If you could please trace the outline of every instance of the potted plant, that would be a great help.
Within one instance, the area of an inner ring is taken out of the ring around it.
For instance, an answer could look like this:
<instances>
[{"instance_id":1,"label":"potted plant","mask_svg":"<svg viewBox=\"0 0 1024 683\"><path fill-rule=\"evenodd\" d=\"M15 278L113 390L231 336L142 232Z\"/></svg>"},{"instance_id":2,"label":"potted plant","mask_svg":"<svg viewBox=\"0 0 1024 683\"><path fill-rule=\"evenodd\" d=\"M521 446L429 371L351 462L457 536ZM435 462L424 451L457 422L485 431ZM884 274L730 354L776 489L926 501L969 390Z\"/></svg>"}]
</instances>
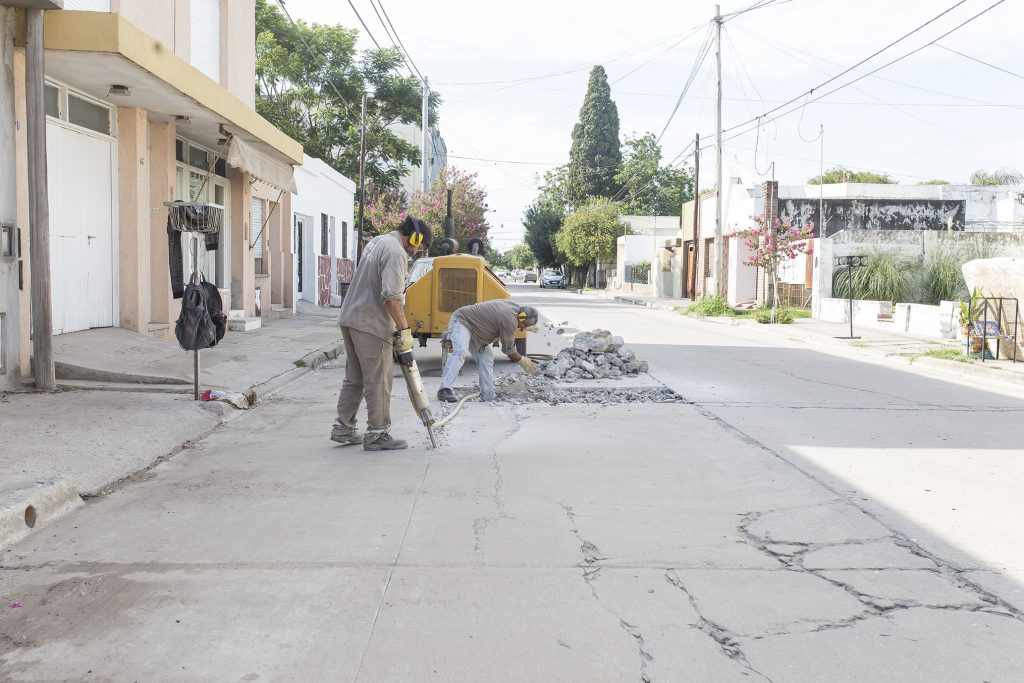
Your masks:
<instances>
[{"instance_id":1,"label":"potted plant","mask_svg":"<svg viewBox=\"0 0 1024 683\"><path fill-rule=\"evenodd\" d=\"M968 301L960 300L959 304L960 308L959 321L963 337L969 341L970 347L970 353L977 354L982 352L983 339L979 336L972 336L973 332L973 323L981 317L983 311L982 294L981 289L976 287L972 292Z\"/></svg>"}]
</instances>

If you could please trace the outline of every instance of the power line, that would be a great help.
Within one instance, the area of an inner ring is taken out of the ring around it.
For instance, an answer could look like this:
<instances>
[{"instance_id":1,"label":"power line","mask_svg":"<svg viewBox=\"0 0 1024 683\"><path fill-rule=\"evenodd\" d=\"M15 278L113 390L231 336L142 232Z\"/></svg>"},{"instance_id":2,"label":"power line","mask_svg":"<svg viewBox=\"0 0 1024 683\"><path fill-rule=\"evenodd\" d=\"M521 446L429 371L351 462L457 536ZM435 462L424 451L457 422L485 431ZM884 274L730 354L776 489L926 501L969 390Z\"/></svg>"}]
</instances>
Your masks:
<instances>
[{"instance_id":1,"label":"power line","mask_svg":"<svg viewBox=\"0 0 1024 683\"><path fill-rule=\"evenodd\" d=\"M322 67L323 63L314 52L309 44L304 37L300 28L293 19L285 6L284 0L276 0L279 6L290 23L299 39L302 43L310 57ZM350 115L354 115L353 108L340 92L332 79L328 78L327 82L331 87L341 102L343 106L347 108Z\"/></svg>"},{"instance_id":2,"label":"power line","mask_svg":"<svg viewBox=\"0 0 1024 683\"><path fill-rule=\"evenodd\" d=\"M819 96L809 100L798 106L769 119L774 120L790 114L798 109L823 98L837 91L847 87L919 52L967 25L1006 1L1007 0L998 0L998 1L935 39L860 76L836 87ZM819 85L784 104L774 108L758 118L762 118L796 101L801 97L808 96L818 89ZM748 125L758 119L752 119L731 127L726 131L732 131ZM732 139L751 131L746 130L726 139ZM825 82L835 81L834 77Z\"/></svg>"},{"instance_id":3,"label":"power line","mask_svg":"<svg viewBox=\"0 0 1024 683\"><path fill-rule=\"evenodd\" d=\"M903 81L872 74L872 78L919 91L972 103L971 105L958 105L950 103L899 103L903 106L916 106L933 107L946 106L950 107L961 106L973 106L1023 108L1024 104L1015 104L1001 103L967 97L957 94L934 90ZM785 47L763 35L751 30L737 26L737 29L753 37L768 46L802 64L809 66L823 74L828 75L825 71L793 54L798 53L831 65L842 67L843 65L828 59L807 52L791 46ZM837 104L866 105L871 103L848 102L822 102L822 104ZM779 99L771 102L781 102Z\"/></svg>"},{"instance_id":4,"label":"power line","mask_svg":"<svg viewBox=\"0 0 1024 683\"><path fill-rule=\"evenodd\" d=\"M929 25L950 12L957 7L965 3L968 0L960 0L956 4L892 42L851 66L802 93L784 103L765 111L762 115L736 125L724 130L723 132L728 132L740 127L745 126L761 118L765 118L777 111L784 108L789 105L811 95L817 90L849 73L893 46ZM912 52L875 70L876 71L886 67L914 53ZM871 74L867 74L850 82L854 82ZM1000 0L995 4L1000 4L1006 0Z\"/></svg>"},{"instance_id":5,"label":"power line","mask_svg":"<svg viewBox=\"0 0 1024 683\"><path fill-rule=\"evenodd\" d=\"M705 41L699 51L686 82L667 121L657 139L659 143L664 135L679 109L682 102L695 79L711 47L711 30L709 26Z\"/></svg>"},{"instance_id":6,"label":"power line","mask_svg":"<svg viewBox=\"0 0 1024 683\"><path fill-rule=\"evenodd\" d=\"M370 31L367 25L362 18L352 1L353 0L348 0L348 3L366 32L367 35L376 46L379 49L383 49Z\"/></svg>"},{"instance_id":7,"label":"power line","mask_svg":"<svg viewBox=\"0 0 1024 683\"><path fill-rule=\"evenodd\" d=\"M992 64L958 51L936 43L935 46L942 49L994 69L1018 78L1024 79L1024 75L1019 74L1001 67Z\"/></svg>"},{"instance_id":8,"label":"power line","mask_svg":"<svg viewBox=\"0 0 1024 683\"><path fill-rule=\"evenodd\" d=\"M420 71L414 62L411 55L402 42L381 0L376 0L376 5L378 5L382 14L390 27L398 46L404 54L407 64L419 77L421 81L425 80ZM372 6L375 0L370 0Z\"/></svg>"},{"instance_id":9,"label":"power line","mask_svg":"<svg viewBox=\"0 0 1024 683\"><path fill-rule=\"evenodd\" d=\"M370 5L377 17L379 22L385 31L385 33L393 46L401 55L409 71L410 77L417 78L417 75L413 72L412 68L399 47L396 40L377 7L373 0L370 0Z\"/></svg>"}]
</instances>

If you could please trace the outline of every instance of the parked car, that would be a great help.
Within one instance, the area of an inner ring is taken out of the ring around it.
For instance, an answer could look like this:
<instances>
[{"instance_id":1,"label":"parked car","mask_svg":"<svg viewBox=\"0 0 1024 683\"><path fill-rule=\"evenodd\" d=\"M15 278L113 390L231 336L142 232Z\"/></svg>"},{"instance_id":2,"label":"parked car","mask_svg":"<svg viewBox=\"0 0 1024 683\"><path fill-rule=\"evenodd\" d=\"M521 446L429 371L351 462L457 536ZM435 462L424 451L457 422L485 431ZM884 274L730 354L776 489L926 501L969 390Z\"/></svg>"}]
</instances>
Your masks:
<instances>
[{"instance_id":1,"label":"parked car","mask_svg":"<svg viewBox=\"0 0 1024 683\"><path fill-rule=\"evenodd\" d=\"M524 275L524 282L538 282L538 277L536 271L527 271Z\"/></svg>"},{"instance_id":2,"label":"parked car","mask_svg":"<svg viewBox=\"0 0 1024 683\"><path fill-rule=\"evenodd\" d=\"M563 274L556 270L549 269L543 272L540 279L539 286L542 288L554 287L555 288L565 288L565 283Z\"/></svg>"},{"instance_id":3,"label":"parked car","mask_svg":"<svg viewBox=\"0 0 1024 683\"><path fill-rule=\"evenodd\" d=\"M522 270L515 270L512 274L512 278L514 282L523 282L525 278L525 272Z\"/></svg>"}]
</instances>

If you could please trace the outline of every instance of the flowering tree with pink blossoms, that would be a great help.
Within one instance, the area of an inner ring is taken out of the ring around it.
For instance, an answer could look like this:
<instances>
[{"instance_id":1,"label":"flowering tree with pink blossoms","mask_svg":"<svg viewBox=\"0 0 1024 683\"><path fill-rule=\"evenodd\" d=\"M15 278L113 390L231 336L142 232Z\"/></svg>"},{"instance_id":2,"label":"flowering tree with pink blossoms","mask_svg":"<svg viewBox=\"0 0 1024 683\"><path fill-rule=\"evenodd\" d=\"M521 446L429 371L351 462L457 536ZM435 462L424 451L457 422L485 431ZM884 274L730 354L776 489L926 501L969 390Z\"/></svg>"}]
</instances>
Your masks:
<instances>
[{"instance_id":1,"label":"flowering tree with pink blossoms","mask_svg":"<svg viewBox=\"0 0 1024 683\"><path fill-rule=\"evenodd\" d=\"M486 242L489 227L486 218L488 208L486 190L477 180L477 174L465 172L451 166L446 166L434 181L428 193L417 193L410 202L408 212L426 222L433 232L435 246L443 237L444 225L447 209L447 189L453 190L453 214L456 239L464 251L470 238L480 238Z\"/></svg>"},{"instance_id":2,"label":"flowering tree with pink blossoms","mask_svg":"<svg viewBox=\"0 0 1024 683\"><path fill-rule=\"evenodd\" d=\"M745 230L733 232L730 236L741 240L753 252L751 256L743 260L744 265L759 267L767 271L772 283L771 323L776 323L778 319L779 298L778 287L778 271L783 264L795 258L799 254L812 254L812 247L809 241L813 236L814 224L810 223L798 228L777 218L774 227L764 215L752 216L755 226Z\"/></svg>"}]
</instances>

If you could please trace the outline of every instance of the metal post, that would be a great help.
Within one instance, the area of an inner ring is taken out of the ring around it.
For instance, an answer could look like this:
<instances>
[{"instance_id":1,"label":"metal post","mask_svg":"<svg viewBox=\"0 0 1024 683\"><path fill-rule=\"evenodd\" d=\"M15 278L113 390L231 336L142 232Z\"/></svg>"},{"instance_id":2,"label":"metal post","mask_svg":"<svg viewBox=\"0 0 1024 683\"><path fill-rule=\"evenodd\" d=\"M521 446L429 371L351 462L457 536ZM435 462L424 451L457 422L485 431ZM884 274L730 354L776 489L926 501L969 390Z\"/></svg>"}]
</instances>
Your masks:
<instances>
[{"instance_id":1,"label":"metal post","mask_svg":"<svg viewBox=\"0 0 1024 683\"><path fill-rule=\"evenodd\" d=\"M688 278L688 288L695 299L697 295L697 290L696 286L698 274L699 254L700 233L699 218L700 214L699 177L700 143L700 136L698 132L695 136L694 169L693 195L694 203L693 238L694 248L693 253L692 276Z\"/></svg>"},{"instance_id":2,"label":"metal post","mask_svg":"<svg viewBox=\"0 0 1024 683\"><path fill-rule=\"evenodd\" d=\"M428 79L424 78L422 89L422 139L421 160L422 182L422 193L428 193L430 188L430 183L428 167L429 111L429 101L430 91Z\"/></svg>"},{"instance_id":3,"label":"metal post","mask_svg":"<svg viewBox=\"0 0 1024 683\"><path fill-rule=\"evenodd\" d=\"M853 303L854 295L853 286L854 288L853 279L853 265L852 261L848 267L849 279L849 319L850 333L849 335L851 339L854 337L853 332Z\"/></svg>"},{"instance_id":4,"label":"metal post","mask_svg":"<svg viewBox=\"0 0 1024 683\"><path fill-rule=\"evenodd\" d=\"M714 238L714 254L713 275L717 294L721 296L727 296L727 291L722 281L724 248L723 241L723 206L722 202L723 184L722 153L722 85L721 35L722 19L720 12L720 4L715 6L716 15L714 19L716 26L716 181L716 218Z\"/></svg>"},{"instance_id":5,"label":"metal post","mask_svg":"<svg viewBox=\"0 0 1024 683\"><path fill-rule=\"evenodd\" d=\"M194 284L198 284L198 276L199 268L198 264L199 252L199 233L194 233L191 235L192 259L192 268L191 279ZM200 353L198 349L194 351L194 400L199 400L200 396L199 386L200 368Z\"/></svg>"},{"instance_id":6,"label":"metal post","mask_svg":"<svg viewBox=\"0 0 1024 683\"><path fill-rule=\"evenodd\" d=\"M362 99L360 126L360 145L359 168L359 185L358 189L359 197L357 228L356 264L360 263L363 249L364 219L365 189L365 168L366 146L366 118L367 94L363 92Z\"/></svg>"},{"instance_id":7,"label":"metal post","mask_svg":"<svg viewBox=\"0 0 1024 683\"><path fill-rule=\"evenodd\" d=\"M28 177L30 204L30 224L31 307L33 359L35 388L42 391L53 391L56 387L52 343L52 313L49 232L49 221L44 94L44 28L43 9L26 9L26 81L28 168Z\"/></svg>"}]
</instances>

